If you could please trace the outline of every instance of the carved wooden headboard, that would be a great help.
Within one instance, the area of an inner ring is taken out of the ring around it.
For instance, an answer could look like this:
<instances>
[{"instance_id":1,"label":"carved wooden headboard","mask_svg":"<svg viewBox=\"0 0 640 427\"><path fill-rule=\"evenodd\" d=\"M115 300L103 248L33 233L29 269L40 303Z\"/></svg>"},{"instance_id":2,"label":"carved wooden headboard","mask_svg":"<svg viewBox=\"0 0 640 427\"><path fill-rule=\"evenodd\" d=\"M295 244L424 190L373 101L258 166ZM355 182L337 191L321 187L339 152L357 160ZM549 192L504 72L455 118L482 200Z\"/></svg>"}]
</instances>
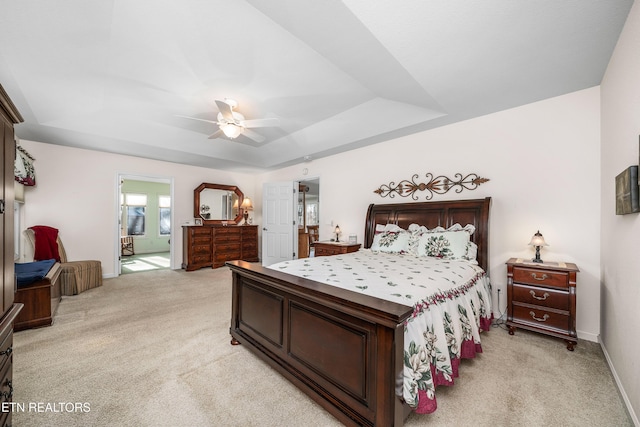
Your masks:
<instances>
[{"instance_id":1,"label":"carved wooden headboard","mask_svg":"<svg viewBox=\"0 0 640 427\"><path fill-rule=\"evenodd\" d=\"M461 225L472 224L477 229L470 238L478 247L477 261L482 268L488 272L489 256L489 213L491 197L482 199L430 202L422 202L391 204L371 204L368 209L366 219L364 248L370 248L374 237L376 224L395 224L405 229L413 223L425 226L430 229L439 226L447 228L456 223Z\"/></svg>"}]
</instances>

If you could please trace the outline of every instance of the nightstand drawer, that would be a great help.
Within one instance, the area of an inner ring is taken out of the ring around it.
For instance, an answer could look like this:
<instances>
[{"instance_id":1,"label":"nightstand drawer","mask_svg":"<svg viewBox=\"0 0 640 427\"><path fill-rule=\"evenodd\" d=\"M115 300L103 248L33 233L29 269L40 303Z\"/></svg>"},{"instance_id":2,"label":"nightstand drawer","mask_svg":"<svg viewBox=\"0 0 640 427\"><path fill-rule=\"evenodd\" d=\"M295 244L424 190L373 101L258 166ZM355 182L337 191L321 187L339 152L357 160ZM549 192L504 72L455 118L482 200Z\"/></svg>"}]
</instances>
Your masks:
<instances>
[{"instance_id":1,"label":"nightstand drawer","mask_svg":"<svg viewBox=\"0 0 640 427\"><path fill-rule=\"evenodd\" d=\"M536 286L545 286L561 288L568 288L569 286L568 274L563 272L555 271L547 271L539 269L518 267L513 267L513 281L519 283L528 284Z\"/></svg>"},{"instance_id":2,"label":"nightstand drawer","mask_svg":"<svg viewBox=\"0 0 640 427\"><path fill-rule=\"evenodd\" d=\"M536 305L540 305L561 310L569 310L569 297L568 292L564 291L528 286L527 285L513 284L513 301Z\"/></svg>"},{"instance_id":3,"label":"nightstand drawer","mask_svg":"<svg viewBox=\"0 0 640 427\"><path fill-rule=\"evenodd\" d=\"M315 250L315 256L330 256L335 255L340 253L332 249L328 249L323 247L316 247Z\"/></svg>"},{"instance_id":4,"label":"nightstand drawer","mask_svg":"<svg viewBox=\"0 0 640 427\"><path fill-rule=\"evenodd\" d=\"M358 251L362 245L355 243L352 244L344 243L320 242L316 242L313 244L315 256L330 256L350 253Z\"/></svg>"},{"instance_id":5,"label":"nightstand drawer","mask_svg":"<svg viewBox=\"0 0 640 427\"><path fill-rule=\"evenodd\" d=\"M521 305L514 303L513 306L513 320L521 324L527 324L539 328L564 332L570 328L570 317L568 312L563 313L542 307L534 307L526 305Z\"/></svg>"}]
</instances>

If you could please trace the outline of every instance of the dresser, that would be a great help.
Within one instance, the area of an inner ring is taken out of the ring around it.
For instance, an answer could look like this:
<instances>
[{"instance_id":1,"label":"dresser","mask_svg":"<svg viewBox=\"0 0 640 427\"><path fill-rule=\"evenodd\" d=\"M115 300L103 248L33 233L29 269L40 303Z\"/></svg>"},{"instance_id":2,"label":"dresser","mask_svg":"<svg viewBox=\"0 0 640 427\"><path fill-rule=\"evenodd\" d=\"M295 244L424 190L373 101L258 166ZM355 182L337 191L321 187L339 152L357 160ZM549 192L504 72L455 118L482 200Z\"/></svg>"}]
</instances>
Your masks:
<instances>
[{"instance_id":1,"label":"dresser","mask_svg":"<svg viewBox=\"0 0 640 427\"><path fill-rule=\"evenodd\" d=\"M192 271L204 267L218 268L224 265L226 261L235 260L244 260L250 262L259 262L258 251L258 227L254 225L230 226L214 225L192 226L186 224L183 228L183 259L182 268L188 271Z\"/></svg>"},{"instance_id":2,"label":"dresser","mask_svg":"<svg viewBox=\"0 0 640 427\"><path fill-rule=\"evenodd\" d=\"M577 343L576 322L576 277L579 270L574 263L554 262L535 263L528 260L512 258L507 261L507 325L509 329L509 334L513 335L517 328L525 329L564 339L567 344L567 349L572 351Z\"/></svg>"},{"instance_id":3,"label":"dresser","mask_svg":"<svg viewBox=\"0 0 640 427\"><path fill-rule=\"evenodd\" d=\"M0 261L3 273L0 277L0 298L2 302L2 310L0 314L0 403L5 404L12 401L14 387L12 374L13 350L13 324L23 305L14 301L16 286L14 271L14 170L16 151L13 125L22 122L22 118L4 90L0 84L0 138L2 142L0 150L0 255ZM11 425L11 412L0 412L0 425Z\"/></svg>"},{"instance_id":4,"label":"dresser","mask_svg":"<svg viewBox=\"0 0 640 427\"><path fill-rule=\"evenodd\" d=\"M313 244L314 250L314 256L330 256L349 253L358 251L362 244L358 244L343 242L330 242L316 242Z\"/></svg>"}]
</instances>

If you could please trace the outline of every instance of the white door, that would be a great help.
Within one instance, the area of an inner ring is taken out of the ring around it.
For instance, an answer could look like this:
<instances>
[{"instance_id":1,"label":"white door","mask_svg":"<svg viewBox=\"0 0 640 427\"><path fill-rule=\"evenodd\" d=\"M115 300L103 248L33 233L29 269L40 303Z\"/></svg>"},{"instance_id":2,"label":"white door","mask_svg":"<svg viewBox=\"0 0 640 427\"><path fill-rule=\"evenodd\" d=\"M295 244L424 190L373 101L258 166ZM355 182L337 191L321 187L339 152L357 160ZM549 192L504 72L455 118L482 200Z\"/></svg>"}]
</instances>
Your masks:
<instances>
[{"instance_id":1,"label":"white door","mask_svg":"<svg viewBox=\"0 0 640 427\"><path fill-rule=\"evenodd\" d=\"M298 187L298 182L284 182L264 183L263 188L263 206L262 219L263 223L262 236L262 264L266 266L279 262L297 258L298 237L297 226L295 222L297 205Z\"/></svg>"}]
</instances>

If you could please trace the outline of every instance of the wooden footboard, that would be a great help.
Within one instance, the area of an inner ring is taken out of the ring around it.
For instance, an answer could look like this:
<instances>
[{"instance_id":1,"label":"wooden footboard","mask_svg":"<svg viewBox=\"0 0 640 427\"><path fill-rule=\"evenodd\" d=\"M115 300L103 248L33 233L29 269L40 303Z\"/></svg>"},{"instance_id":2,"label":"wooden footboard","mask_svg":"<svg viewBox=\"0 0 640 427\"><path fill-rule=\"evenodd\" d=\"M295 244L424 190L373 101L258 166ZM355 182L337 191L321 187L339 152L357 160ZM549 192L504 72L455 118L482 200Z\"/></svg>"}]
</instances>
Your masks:
<instances>
[{"instance_id":1,"label":"wooden footboard","mask_svg":"<svg viewBox=\"0 0 640 427\"><path fill-rule=\"evenodd\" d=\"M233 343L241 343L254 352L342 422L347 425L382 426L401 426L409 410L401 399L403 356L403 323L411 314L412 308L308 280L241 261L227 262L233 276L232 317L230 331Z\"/></svg>"}]
</instances>

